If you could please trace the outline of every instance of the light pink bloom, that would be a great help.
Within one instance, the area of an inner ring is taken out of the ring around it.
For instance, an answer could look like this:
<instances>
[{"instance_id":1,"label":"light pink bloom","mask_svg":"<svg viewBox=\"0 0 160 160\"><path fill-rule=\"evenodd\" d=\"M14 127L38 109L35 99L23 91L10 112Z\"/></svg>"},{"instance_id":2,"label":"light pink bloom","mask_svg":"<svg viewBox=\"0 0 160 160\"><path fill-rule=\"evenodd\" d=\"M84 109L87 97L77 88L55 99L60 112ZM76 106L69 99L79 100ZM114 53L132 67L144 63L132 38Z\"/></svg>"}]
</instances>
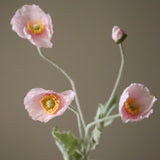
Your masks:
<instances>
[{"instance_id":1,"label":"light pink bloom","mask_svg":"<svg viewBox=\"0 0 160 160\"><path fill-rule=\"evenodd\" d=\"M145 118L148 118L149 116L153 111L152 106L153 108L153 105L156 100L156 98L150 94L150 92L148 89L148 88L141 84L133 83L131 85L124 90L120 98L119 107L119 112L122 119L122 121L126 122L131 121L139 121Z\"/></svg>"},{"instance_id":2,"label":"light pink bloom","mask_svg":"<svg viewBox=\"0 0 160 160\"><path fill-rule=\"evenodd\" d=\"M112 39L118 44L122 42L127 36L122 29L121 30L118 26L114 26L112 30Z\"/></svg>"},{"instance_id":3,"label":"light pink bloom","mask_svg":"<svg viewBox=\"0 0 160 160\"><path fill-rule=\"evenodd\" d=\"M28 112L30 116L33 120L37 120L41 122L47 122L54 117L62 115L66 110L68 106L69 105L70 105L74 98L75 94L72 90L65 91L60 93L57 93L51 90L47 90L40 88L34 88L29 91L24 99L24 102L25 108Z\"/></svg>"},{"instance_id":4,"label":"light pink bloom","mask_svg":"<svg viewBox=\"0 0 160 160\"><path fill-rule=\"evenodd\" d=\"M41 47L50 48L52 47L52 43L50 41L52 37L53 33L53 29L52 22L50 15L45 13L39 6L32 4L34 5L25 5L18 9L15 14L11 20L12 29L22 38L27 39L34 45L41 48Z\"/></svg>"}]
</instances>

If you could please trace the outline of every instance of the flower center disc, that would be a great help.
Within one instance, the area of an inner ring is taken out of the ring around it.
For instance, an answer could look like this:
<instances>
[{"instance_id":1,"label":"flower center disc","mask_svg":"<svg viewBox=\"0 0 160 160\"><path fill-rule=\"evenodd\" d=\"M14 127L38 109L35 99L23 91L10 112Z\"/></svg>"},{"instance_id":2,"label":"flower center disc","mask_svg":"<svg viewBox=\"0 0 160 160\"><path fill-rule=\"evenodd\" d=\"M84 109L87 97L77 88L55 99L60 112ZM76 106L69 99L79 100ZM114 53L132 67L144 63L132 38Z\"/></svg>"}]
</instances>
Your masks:
<instances>
[{"instance_id":1,"label":"flower center disc","mask_svg":"<svg viewBox=\"0 0 160 160\"><path fill-rule=\"evenodd\" d=\"M58 100L56 96L51 94L52 95L47 95L40 100L41 106L44 108L45 112L51 115L51 114L55 113L59 106L60 101Z\"/></svg>"},{"instance_id":2,"label":"flower center disc","mask_svg":"<svg viewBox=\"0 0 160 160\"><path fill-rule=\"evenodd\" d=\"M139 112L140 108L140 105L136 103L136 99L134 98L128 98L125 103L124 106L125 104L125 108L127 112L131 114L135 114Z\"/></svg>"},{"instance_id":3,"label":"flower center disc","mask_svg":"<svg viewBox=\"0 0 160 160\"><path fill-rule=\"evenodd\" d=\"M35 34L39 34L43 31L44 27L44 22L43 24L42 20L38 19L40 20L32 20L28 21L27 26L30 31Z\"/></svg>"}]
</instances>

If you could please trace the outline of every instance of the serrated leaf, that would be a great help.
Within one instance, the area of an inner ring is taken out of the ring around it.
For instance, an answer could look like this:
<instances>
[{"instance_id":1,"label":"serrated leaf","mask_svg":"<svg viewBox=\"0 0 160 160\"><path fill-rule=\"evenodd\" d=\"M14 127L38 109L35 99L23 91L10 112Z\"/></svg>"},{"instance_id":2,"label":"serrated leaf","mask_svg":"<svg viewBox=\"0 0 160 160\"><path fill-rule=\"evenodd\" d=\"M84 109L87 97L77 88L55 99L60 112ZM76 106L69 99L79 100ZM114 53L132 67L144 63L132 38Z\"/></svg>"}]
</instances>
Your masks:
<instances>
[{"instance_id":1,"label":"serrated leaf","mask_svg":"<svg viewBox=\"0 0 160 160\"><path fill-rule=\"evenodd\" d=\"M91 137L91 149L93 150L99 145L101 136L102 136L102 131L104 127L104 123L102 122L97 125L95 127L92 132ZM100 119L104 117L105 109L104 105L103 104L99 104L97 110L96 115L94 119L95 119L95 121Z\"/></svg>"},{"instance_id":2,"label":"serrated leaf","mask_svg":"<svg viewBox=\"0 0 160 160\"><path fill-rule=\"evenodd\" d=\"M99 145L101 136L102 136L102 130L100 127L99 129L97 125L92 132L91 139L92 141L91 150L97 149L95 148Z\"/></svg>"},{"instance_id":3,"label":"serrated leaf","mask_svg":"<svg viewBox=\"0 0 160 160\"><path fill-rule=\"evenodd\" d=\"M108 106L106 110L105 116L106 114L107 116L107 112L111 109L109 108L112 108L114 104L117 104L117 95L115 95ZM107 103L107 101L105 104L106 107Z\"/></svg>"},{"instance_id":4,"label":"serrated leaf","mask_svg":"<svg viewBox=\"0 0 160 160\"><path fill-rule=\"evenodd\" d=\"M113 107L110 107L110 108L107 112L106 116L109 116L112 111L117 107L117 103L116 103L111 106ZM104 127L107 127L108 126L113 122L114 118L107 120L104 122Z\"/></svg>"},{"instance_id":5,"label":"serrated leaf","mask_svg":"<svg viewBox=\"0 0 160 160\"><path fill-rule=\"evenodd\" d=\"M105 127L109 125L113 122L114 119L110 119L108 120L107 120L98 124L99 125L96 125L92 132L91 137L91 149L93 150L99 145L102 134L102 132L104 128ZM94 119L97 120L102 119L100 118L108 117L113 110L117 107L117 97L115 96L112 100L106 111L104 110L106 109L104 105L100 104L98 106L96 115Z\"/></svg>"},{"instance_id":6,"label":"serrated leaf","mask_svg":"<svg viewBox=\"0 0 160 160\"><path fill-rule=\"evenodd\" d=\"M98 104L98 106L95 118L93 119L97 120L102 118L103 116L104 118L105 108L103 104Z\"/></svg>"},{"instance_id":7,"label":"serrated leaf","mask_svg":"<svg viewBox=\"0 0 160 160\"><path fill-rule=\"evenodd\" d=\"M58 127L55 127L53 130L52 134L55 140L56 145L57 145L61 152L63 156L64 160L79 160L81 159L81 155L76 151L79 151L81 148L81 142L77 139L69 132L65 132L61 133L58 131Z\"/></svg>"}]
</instances>

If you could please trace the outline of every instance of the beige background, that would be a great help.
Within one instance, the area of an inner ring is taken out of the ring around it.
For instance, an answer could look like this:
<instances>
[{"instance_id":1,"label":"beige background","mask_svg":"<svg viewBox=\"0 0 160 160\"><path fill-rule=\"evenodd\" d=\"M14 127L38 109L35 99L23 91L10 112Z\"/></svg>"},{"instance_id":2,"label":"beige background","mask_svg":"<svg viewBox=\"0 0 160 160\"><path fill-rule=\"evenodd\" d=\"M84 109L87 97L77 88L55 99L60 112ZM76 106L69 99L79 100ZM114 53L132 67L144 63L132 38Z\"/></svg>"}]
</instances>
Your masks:
<instances>
[{"instance_id":1,"label":"beige background","mask_svg":"<svg viewBox=\"0 0 160 160\"><path fill-rule=\"evenodd\" d=\"M62 157L53 140L51 134L51 130L53 126L58 125L61 130L71 130L76 135L78 135L75 115L68 111L61 117L56 118L45 124L31 120L24 108L23 99L29 89L36 87L41 87L47 89L52 89L58 92L69 89L71 89L69 82L57 71L39 57L35 47L26 40L19 38L16 33L11 30L10 20L17 9L25 4L38 4L45 12L49 12L52 17L55 32L52 41L55 46L51 49L45 49L46 53L59 64L71 75L75 82L86 122L91 122L95 114L98 103L103 103L108 97L113 87L120 63L120 56L118 48L111 39L111 29L116 24L123 28L129 36L124 43L125 55L125 66L122 78L118 90L119 95L130 83L137 82L145 84L158 99L160 99L160 78L159 71L160 65L159 61L160 57L160 0L58 0L41 0L37 1L25 0L0 0L0 17L1 21L0 26L0 42L1 46L0 69L1 80L0 87L1 91L0 110L0 160L61 160ZM149 118L137 123L130 123L126 124L122 123L120 119L115 120L111 126L105 129L101 144L97 150L93 152L91 158L95 160L152 160L150 159L159 160L160 156L159 147L160 149L160 114L159 101L157 101L154 107L154 113Z\"/></svg>"}]
</instances>

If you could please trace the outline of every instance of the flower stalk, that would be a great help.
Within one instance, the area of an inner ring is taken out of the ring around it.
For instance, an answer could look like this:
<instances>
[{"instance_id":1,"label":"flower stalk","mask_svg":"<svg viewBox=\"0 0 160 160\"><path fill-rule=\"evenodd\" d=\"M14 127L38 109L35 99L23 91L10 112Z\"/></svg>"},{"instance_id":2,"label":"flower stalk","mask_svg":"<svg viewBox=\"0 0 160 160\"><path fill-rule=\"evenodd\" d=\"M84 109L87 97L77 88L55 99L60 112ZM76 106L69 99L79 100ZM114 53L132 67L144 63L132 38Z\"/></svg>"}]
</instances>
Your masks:
<instances>
[{"instance_id":1,"label":"flower stalk","mask_svg":"<svg viewBox=\"0 0 160 160\"><path fill-rule=\"evenodd\" d=\"M81 140L82 138L83 137L81 127L82 129L81 124L80 117L79 113L76 108L70 105L69 107L68 105L68 109L76 114L77 117L78 127Z\"/></svg>"},{"instance_id":2,"label":"flower stalk","mask_svg":"<svg viewBox=\"0 0 160 160\"><path fill-rule=\"evenodd\" d=\"M121 57L121 63L118 75L114 86L111 94L109 98L109 99L105 105L105 112L106 110L105 114L106 114L108 106L110 106L111 103L113 98L114 98L118 85L120 81L120 77L121 78L124 65L124 53L122 43L120 43L119 46Z\"/></svg>"},{"instance_id":3,"label":"flower stalk","mask_svg":"<svg viewBox=\"0 0 160 160\"><path fill-rule=\"evenodd\" d=\"M74 82L68 74L59 66L53 61L51 60L45 55L43 53L39 47L37 47L38 52L41 57L48 62L58 70L68 79L75 94L75 100L79 114L80 120L85 131L86 126L85 122L81 109L77 93ZM82 135L82 129L81 125L79 125L80 129L79 127L80 135ZM77 120L79 121L79 117Z\"/></svg>"},{"instance_id":4,"label":"flower stalk","mask_svg":"<svg viewBox=\"0 0 160 160\"><path fill-rule=\"evenodd\" d=\"M86 126L86 137L88 135L89 131L89 129L95 125L99 124L100 123L110 119L114 119L120 117L120 114L119 113L117 114L105 117L101 119L94 121L90 123Z\"/></svg>"},{"instance_id":5,"label":"flower stalk","mask_svg":"<svg viewBox=\"0 0 160 160\"><path fill-rule=\"evenodd\" d=\"M69 81L73 90L69 90L59 93L57 93L52 90L46 90L42 88L34 88L29 91L24 99L25 110L26 109L30 117L34 120L46 123L50 120L55 117L60 116L68 109L76 114L77 119L80 138L80 140L70 132L59 132L58 127L54 127L52 134L55 140L56 144L59 148L62 153L64 160L87 160L89 155L90 151L95 149L99 145L103 130L107 126L112 123L113 119L120 117L124 123L131 122L136 122L148 117L153 111L152 107L157 98L151 95L149 89L142 84L138 83L133 83L125 89L120 97L119 104L119 114L110 115L114 108L116 108L118 103L115 94L119 84L121 78L124 65L124 54L123 47L122 43L127 36L127 34L118 26L114 26L112 29L112 38L115 43L119 46L121 58L121 62L117 78L112 91L107 102L103 105L99 104L95 118L95 120L86 125L81 109L76 89L75 84L71 77L59 66L55 62L49 58L42 52L40 48L52 48L52 44L51 40L53 33L53 26L52 21L50 15L45 13L39 6L34 4L32 5L25 5L18 9L15 14L11 20L12 30L16 32L20 37L24 39L28 39L32 44L36 46L39 54L43 59L49 63L64 75ZM71 104L75 97L76 108L71 105ZM95 127L91 133L90 130L94 125Z\"/></svg>"}]
</instances>

